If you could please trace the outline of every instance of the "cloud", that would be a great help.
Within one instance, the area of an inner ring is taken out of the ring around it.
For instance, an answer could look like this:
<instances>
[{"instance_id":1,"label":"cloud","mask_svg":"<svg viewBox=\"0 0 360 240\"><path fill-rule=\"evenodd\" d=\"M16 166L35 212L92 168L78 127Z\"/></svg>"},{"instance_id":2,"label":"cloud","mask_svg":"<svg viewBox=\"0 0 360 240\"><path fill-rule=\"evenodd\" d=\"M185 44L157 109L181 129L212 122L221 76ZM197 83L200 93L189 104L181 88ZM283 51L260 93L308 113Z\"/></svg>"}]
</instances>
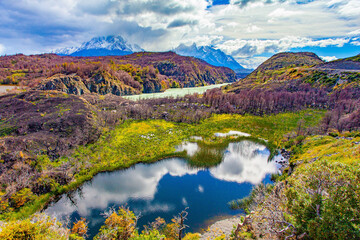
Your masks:
<instances>
[{"instance_id":1,"label":"cloud","mask_svg":"<svg viewBox=\"0 0 360 240\"><path fill-rule=\"evenodd\" d=\"M125 15L130 15L148 12L169 16L181 13L189 13L193 12L197 10L199 6L204 7L208 6L208 2L200 0L199 1L191 0L176 1L172 0L151 0L147 1L131 0L122 0L118 2L120 7L119 12Z\"/></svg>"},{"instance_id":2,"label":"cloud","mask_svg":"<svg viewBox=\"0 0 360 240\"><path fill-rule=\"evenodd\" d=\"M352 17L357 18L359 17L360 7L360 2L357 0L343 0L345 1L337 0L333 0L328 3L328 7L332 9L335 9L341 16L345 17L354 18Z\"/></svg>"},{"instance_id":3,"label":"cloud","mask_svg":"<svg viewBox=\"0 0 360 240\"><path fill-rule=\"evenodd\" d=\"M230 3L234 5L236 5L242 8L247 6L249 4L254 3L271 4L277 2L283 2L287 0L231 0Z\"/></svg>"},{"instance_id":4,"label":"cloud","mask_svg":"<svg viewBox=\"0 0 360 240\"><path fill-rule=\"evenodd\" d=\"M246 29L246 32L251 33L258 32L262 30L262 28L260 28L257 26L250 23Z\"/></svg>"},{"instance_id":5,"label":"cloud","mask_svg":"<svg viewBox=\"0 0 360 240\"><path fill-rule=\"evenodd\" d=\"M204 14L206 14L206 10L209 5L209 2L205 0L185 0L181 1L171 0L140 0L134 1L127 0L123 1L120 1L116 12L117 16L127 20L135 22L141 26L146 27L150 26L155 29L160 28L164 29L170 26L177 27L187 25L183 23L190 23L194 24L198 23Z\"/></svg>"},{"instance_id":6,"label":"cloud","mask_svg":"<svg viewBox=\"0 0 360 240\"><path fill-rule=\"evenodd\" d=\"M222 43L224 39L223 38L225 37L218 35L209 35L205 34L203 35L199 35L195 36L192 38L188 38L182 39L180 43L182 43L186 45L192 45L194 42L198 46L219 45L218 44ZM175 43L174 47L176 47L180 44L176 43Z\"/></svg>"},{"instance_id":7,"label":"cloud","mask_svg":"<svg viewBox=\"0 0 360 240\"><path fill-rule=\"evenodd\" d=\"M359 36L359 27L360 17L358 0L252 0L211 1L207 0L52 0L45 1L41 0L1 0L0 5L0 43L7 47L2 52L9 54L22 52L26 54L48 52L54 49L79 45L95 36L106 35L119 35L149 51L165 51L175 48L181 43L189 45L195 42L200 46L205 45L211 45L219 48L250 64L259 60L244 59L253 57L263 53L273 53L290 49L294 46L341 46L341 43L329 43L329 42L346 41L350 36ZM350 43L357 47L357 40Z\"/></svg>"},{"instance_id":8,"label":"cloud","mask_svg":"<svg viewBox=\"0 0 360 240\"><path fill-rule=\"evenodd\" d=\"M196 20L189 20L177 19L173 21L166 27L169 28L174 28L181 27L189 25L194 25L198 24L198 21Z\"/></svg>"},{"instance_id":9,"label":"cloud","mask_svg":"<svg viewBox=\"0 0 360 240\"><path fill-rule=\"evenodd\" d=\"M327 62L339 59L335 56L320 56L320 58Z\"/></svg>"},{"instance_id":10,"label":"cloud","mask_svg":"<svg viewBox=\"0 0 360 240\"><path fill-rule=\"evenodd\" d=\"M249 69L254 69L262 63L268 59L270 58L268 57L259 57L253 56L255 57L241 58L235 58L236 61L242 66Z\"/></svg>"},{"instance_id":11,"label":"cloud","mask_svg":"<svg viewBox=\"0 0 360 240\"><path fill-rule=\"evenodd\" d=\"M304 13L301 11L297 11L287 10L283 8L279 8L277 9L276 9L269 14L267 15L271 18L267 21L272 22L273 22L277 20L282 20L287 19L294 16L298 15L302 15Z\"/></svg>"},{"instance_id":12,"label":"cloud","mask_svg":"<svg viewBox=\"0 0 360 240\"><path fill-rule=\"evenodd\" d=\"M282 51L287 51L293 48L316 47L324 47L333 46L342 47L346 43L350 42L350 38L341 38L315 39L300 37L292 37L290 36L275 40L262 40L258 39L246 40L231 40L225 41L217 46L227 53L232 55L238 58L250 57L255 55L259 55L265 53L274 53Z\"/></svg>"},{"instance_id":13,"label":"cloud","mask_svg":"<svg viewBox=\"0 0 360 240\"><path fill-rule=\"evenodd\" d=\"M348 35L355 36L356 36L360 35L360 29L359 29L352 31L348 33Z\"/></svg>"},{"instance_id":14,"label":"cloud","mask_svg":"<svg viewBox=\"0 0 360 240\"><path fill-rule=\"evenodd\" d=\"M254 39L246 40L242 39L230 40L225 40L217 45L217 47L226 53L231 55L243 66L249 68L254 68L267 59L264 55L271 55L280 52L288 51L292 49L296 49L310 47L320 47L324 48L329 47L342 47L346 44L357 45L357 41L354 41L354 38L345 37L337 38L316 39L301 37L288 36L283 38L270 40L266 39Z\"/></svg>"}]
</instances>

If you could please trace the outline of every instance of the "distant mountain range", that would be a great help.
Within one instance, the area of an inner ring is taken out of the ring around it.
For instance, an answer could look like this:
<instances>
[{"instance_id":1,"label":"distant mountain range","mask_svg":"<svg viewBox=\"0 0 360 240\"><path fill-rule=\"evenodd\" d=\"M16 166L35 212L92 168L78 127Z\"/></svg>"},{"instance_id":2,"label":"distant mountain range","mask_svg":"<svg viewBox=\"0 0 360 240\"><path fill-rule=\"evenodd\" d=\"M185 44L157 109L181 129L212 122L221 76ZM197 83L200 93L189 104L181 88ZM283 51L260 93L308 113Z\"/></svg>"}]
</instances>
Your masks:
<instances>
[{"instance_id":1,"label":"distant mountain range","mask_svg":"<svg viewBox=\"0 0 360 240\"><path fill-rule=\"evenodd\" d=\"M85 42L79 47L74 47L59 49L54 51L56 54L65 56L81 56L85 57L94 56L119 56L131 54L135 52L141 52L145 50L135 44L134 45L129 43L124 39L120 36L103 36L101 37L96 37L87 42Z\"/></svg>"},{"instance_id":2,"label":"distant mountain range","mask_svg":"<svg viewBox=\"0 0 360 240\"><path fill-rule=\"evenodd\" d=\"M238 70L245 69L231 56L227 55L222 51L218 49L216 49L210 46L202 46L198 47L194 42L192 45L188 46L181 44L176 48L172 50L178 54L184 56L190 56L198 58L203 60L214 66L223 66L231 68L233 70Z\"/></svg>"},{"instance_id":3,"label":"distant mountain range","mask_svg":"<svg viewBox=\"0 0 360 240\"><path fill-rule=\"evenodd\" d=\"M214 66L222 66L227 67L233 70L236 74L239 79L245 77L252 72L253 69L247 69L243 67L231 56L226 54L222 51L213 47L209 46L197 46L194 42L192 45L188 46L181 44L176 48L172 50L180 55L185 56L190 56L198 58L203 60Z\"/></svg>"},{"instance_id":4,"label":"distant mountain range","mask_svg":"<svg viewBox=\"0 0 360 240\"><path fill-rule=\"evenodd\" d=\"M137 52L141 52L146 51L137 45L128 43L125 39L120 36L103 36L101 37L95 37L88 42L84 42L80 47L72 47L55 50L54 53L63 56L80 56L84 57L95 56L117 56L128 55ZM246 69L239 64L232 56L226 54L222 51L211 46L202 46L198 47L195 43L193 45L187 46L183 44L172 50L176 53L183 56L189 56L201 59L214 66L222 66L227 67L235 71L238 77L242 78L251 73L252 69Z\"/></svg>"}]
</instances>

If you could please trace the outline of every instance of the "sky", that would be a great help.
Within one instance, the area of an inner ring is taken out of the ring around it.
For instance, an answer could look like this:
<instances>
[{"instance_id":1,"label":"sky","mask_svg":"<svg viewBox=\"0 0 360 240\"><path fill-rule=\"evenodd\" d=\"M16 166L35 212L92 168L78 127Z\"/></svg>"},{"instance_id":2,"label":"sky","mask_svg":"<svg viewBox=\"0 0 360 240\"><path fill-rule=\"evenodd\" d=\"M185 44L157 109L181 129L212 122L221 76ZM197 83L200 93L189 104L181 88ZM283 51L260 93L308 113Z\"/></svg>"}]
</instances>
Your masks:
<instances>
[{"instance_id":1,"label":"sky","mask_svg":"<svg viewBox=\"0 0 360 240\"><path fill-rule=\"evenodd\" d=\"M227 54L231 55L244 67L253 68L274 54L285 51L313 51L326 60L330 60L360 54L360 0L15 0L0 0L0 55L17 53L34 54L49 52L59 48L76 46L97 36L120 35L131 43L135 43L148 51L168 51L182 43L188 45L195 43L199 45L210 45L223 51Z\"/></svg>"}]
</instances>

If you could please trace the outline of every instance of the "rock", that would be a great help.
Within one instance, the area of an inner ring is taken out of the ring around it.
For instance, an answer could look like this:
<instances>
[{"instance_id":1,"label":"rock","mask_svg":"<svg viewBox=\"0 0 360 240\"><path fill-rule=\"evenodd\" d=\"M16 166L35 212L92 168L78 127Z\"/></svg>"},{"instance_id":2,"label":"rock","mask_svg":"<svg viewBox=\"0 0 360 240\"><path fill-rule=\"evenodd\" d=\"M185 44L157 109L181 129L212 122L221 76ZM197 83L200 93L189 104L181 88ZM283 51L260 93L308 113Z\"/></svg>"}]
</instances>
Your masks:
<instances>
[{"instance_id":1,"label":"rock","mask_svg":"<svg viewBox=\"0 0 360 240\"><path fill-rule=\"evenodd\" d=\"M85 93L89 93L89 91L85 85L80 77L75 75L68 75L58 74L46 79L42 84L37 87L38 90L56 90L64 92L70 94L81 95Z\"/></svg>"},{"instance_id":2,"label":"rock","mask_svg":"<svg viewBox=\"0 0 360 240\"><path fill-rule=\"evenodd\" d=\"M202 234L200 239L202 240L213 239L217 237L218 236L222 236L220 235L224 234L226 235L226 239L229 239L230 236L234 226L237 226L240 222L241 224L241 218L239 217L232 217L234 218L230 218L218 221L213 224L209 227L209 231L206 232Z\"/></svg>"},{"instance_id":3,"label":"rock","mask_svg":"<svg viewBox=\"0 0 360 240\"><path fill-rule=\"evenodd\" d=\"M36 89L41 90L55 90L64 92L69 94L82 95L86 93L96 93L101 95L105 95L110 93L119 96L137 94L141 93L137 90L105 75L106 74L99 73L88 79L83 79L75 74L67 75L61 74L57 74L51 77L44 80Z\"/></svg>"}]
</instances>

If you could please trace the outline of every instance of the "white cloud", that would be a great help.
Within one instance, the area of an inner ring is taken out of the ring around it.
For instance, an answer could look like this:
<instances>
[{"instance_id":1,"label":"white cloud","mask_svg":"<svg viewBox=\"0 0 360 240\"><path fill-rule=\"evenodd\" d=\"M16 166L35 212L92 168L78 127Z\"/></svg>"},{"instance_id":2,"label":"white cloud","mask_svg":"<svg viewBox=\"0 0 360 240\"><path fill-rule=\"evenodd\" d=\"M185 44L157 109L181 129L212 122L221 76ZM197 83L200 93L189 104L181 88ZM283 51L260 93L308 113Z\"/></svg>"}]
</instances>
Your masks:
<instances>
[{"instance_id":1,"label":"white cloud","mask_svg":"<svg viewBox=\"0 0 360 240\"><path fill-rule=\"evenodd\" d=\"M251 57L255 55L259 55L267 52L274 53L283 51L287 51L293 48L314 47L322 47L333 46L342 47L346 43L350 42L350 38L332 38L316 40L310 38L289 36L274 40L263 40L257 39L245 40L241 40L241 39L225 41L217 46L221 49L221 50L238 58Z\"/></svg>"},{"instance_id":2,"label":"white cloud","mask_svg":"<svg viewBox=\"0 0 360 240\"><path fill-rule=\"evenodd\" d=\"M342 16L351 17L359 17L360 13L360 1L356 0L351 0L349 1L343 1L343 2L339 7L339 12Z\"/></svg>"},{"instance_id":3,"label":"white cloud","mask_svg":"<svg viewBox=\"0 0 360 240\"><path fill-rule=\"evenodd\" d=\"M296 15L300 15L304 13L300 11L285 10L284 8L279 8L273 11L269 14L268 15L271 19L268 21L274 21L275 19L279 19L288 18Z\"/></svg>"},{"instance_id":4,"label":"white cloud","mask_svg":"<svg viewBox=\"0 0 360 240\"><path fill-rule=\"evenodd\" d=\"M246 29L246 32L251 33L257 32L262 30L263 29L255 25L251 24L250 23Z\"/></svg>"},{"instance_id":5,"label":"white cloud","mask_svg":"<svg viewBox=\"0 0 360 240\"><path fill-rule=\"evenodd\" d=\"M360 35L360 29L359 29L352 31L347 34L353 36Z\"/></svg>"},{"instance_id":6,"label":"white cloud","mask_svg":"<svg viewBox=\"0 0 360 240\"><path fill-rule=\"evenodd\" d=\"M335 56L320 56L320 58L327 62L339 59Z\"/></svg>"},{"instance_id":7,"label":"white cloud","mask_svg":"<svg viewBox=\"0 0 360 240\"><path fill-rule=\"evenodd\" d=\"M95 36L102 35L121 35L133 43L138 44L148 51L166 51L184 43L188 45L195 42L199 45L213 45L230 53L237 51L234 57L239 58L251 57L262 52L272 53L285 50L292 46L339 46L348 40L343 36L354 36L359 34L360 13L359 15L360 0L331 0L303 1L303 5L294 0L231 0L231 4L210 6L211 1L203 0L53 0L46 1L40 0L1 0L0 5L0 42L6 46L5 53L40 53L63 47L75 46ZM324 40L311 40L315 38Z\"/></svg>"},{"instance_id":8,"label":"white cloud","mask_svg":"<svg viewBox=\"0 0 360 240\"><path fill-rule=\"evenodd\" d=\"M301 37L288 36L283 38L271 40L252 39L248 40L241 39L233 40L228 40L218 44L217 47L226 53L231 55L243 66L247 68L255 68L264 61L268 59L268 57L260 56L263 54L267 54L269 53L274 54L280 52L288 51L295 48L314 47L342 47L348 43L355 46L360 46L360 42L354 38L344 37L338 38L316 39Z\"/></svg>"},{"instance_id":9,"label":"white cloud","mask_svg":"<svg viewBox=\"0 0 360 240\"><path fill-rule=\"evenodd\" d=\"M251 57L247 58L235 58L238 63L242 66L249 69L254 69L262 63L268 59L270 58L268 57Z\"/></svg>"}]
</instances>

